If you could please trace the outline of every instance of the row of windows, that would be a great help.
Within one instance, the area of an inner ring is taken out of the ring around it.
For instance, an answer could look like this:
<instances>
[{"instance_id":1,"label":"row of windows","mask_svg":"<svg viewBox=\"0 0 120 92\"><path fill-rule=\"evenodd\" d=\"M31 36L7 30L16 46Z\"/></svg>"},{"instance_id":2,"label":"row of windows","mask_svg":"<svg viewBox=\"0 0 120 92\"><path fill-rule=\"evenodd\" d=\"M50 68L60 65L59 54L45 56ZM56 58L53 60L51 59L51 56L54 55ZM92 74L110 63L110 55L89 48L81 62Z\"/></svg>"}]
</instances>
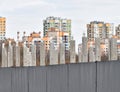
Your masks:
<instances>
[{"instance_id":1,"label":"row of windows","mask_svg":"<svg viewBox=\"0 0 120 92\"><path fill-rule=\"evenodd\" d=\"M5 34L5 32L0 32L0 34Z\"/></svg>"},{"instance_id":2,"label":"row of windows","mask_svg":"<svg viewBox=\"0 0 120 92\"><path fill-rule=\"evenodd\" d=\"M4 40L6 38L4 37L0 37L0 40Z\"/></svg>"}]
</instances>

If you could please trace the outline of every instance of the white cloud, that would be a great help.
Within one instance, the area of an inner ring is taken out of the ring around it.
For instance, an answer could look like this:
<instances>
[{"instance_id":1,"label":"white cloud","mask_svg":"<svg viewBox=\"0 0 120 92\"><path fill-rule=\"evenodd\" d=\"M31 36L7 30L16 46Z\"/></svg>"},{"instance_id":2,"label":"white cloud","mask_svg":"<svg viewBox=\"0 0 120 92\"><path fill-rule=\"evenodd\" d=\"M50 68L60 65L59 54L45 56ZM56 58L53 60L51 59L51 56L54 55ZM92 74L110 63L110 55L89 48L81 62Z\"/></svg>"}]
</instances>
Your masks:
<instances>
[{"instance_id":1,"label":"white cloud","mask_svg":"<svg viewBox=\"0 0 120 92\"><path fill-rule=\"evenodd\" d=\"M22 31L26 30L29 33L34 30L35 31L43 31L42 24L42 20L46 18L48 16L53 16L72 19L72 33L74 36L77 43L82 41L81 40L82 33L86 31L86 24L90 22L91 21L97 20L100 21L111 22L116 24L120 23L120 15L119 10L120 6L120 0L0 0L0 14L1 14L7 18L7 35L9 38L12 34L15 38L16 36L16 31ZM14 32L11 32L12 31Z\"/></svg>"},{"instance_id":2,"label":"white cloud","mask_svg":"<svg viewBox=\"0 0 120 92\"><path fill-rule=\"evenodd\" d=\"M54 7L54 4L46 2L42 0L3 0L0 4L0 10L1 12L10 11L15 11L17 9L23 8L37 6L44 7L51 6L49 7Z\"/></svg>"}]
</instances>

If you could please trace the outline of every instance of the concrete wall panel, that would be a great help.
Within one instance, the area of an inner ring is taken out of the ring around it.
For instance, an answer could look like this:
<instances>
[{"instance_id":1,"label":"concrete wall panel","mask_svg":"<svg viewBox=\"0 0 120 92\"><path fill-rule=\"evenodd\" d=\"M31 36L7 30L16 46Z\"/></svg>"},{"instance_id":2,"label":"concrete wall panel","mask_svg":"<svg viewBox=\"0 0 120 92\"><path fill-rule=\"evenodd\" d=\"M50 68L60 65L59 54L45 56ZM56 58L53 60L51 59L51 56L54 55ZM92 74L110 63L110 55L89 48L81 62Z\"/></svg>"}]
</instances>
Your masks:
<instances>
[{"instance_id":1,"label":"concrete wall panel","mask_svg":"<svg viewBox=\"0 0 120 92\"><path fill-rule=\"evenodd\" d=\"M59 66L48 66L47 69L47 92L68 92L68 74L67 65L61 65Z\"/></svg>"},{"instance_id":2,"label":"concrete wall panel","mask_svg":"<svg viewBox=\"0 0 120 92\"><path fill-rule=\"evenodd\" d=\"M120 92L120 71L119 73L120 67L120 62L118 61L113 61L109 62L87 63L72 64L60 65L56 65L37 67L30 67L12 68L1 68L0 71L0 92Z\"/></svg>"},{"instance_id":3,"label":"concrete wall panel","mask_svg":"<svg viewBox=\"0 0 120 92\"><path fill-rule=\"evenodd\" d=\"M95 63L83 63L81 64L70 64L69 67L69 92L95 92L95 84L96 74L95 76L96 72L96 68Z\"/></svg>"},{"instance_id":4,"label":"concrete wall panel","mask_svg":"<svg viewBox=\"0 0 120 92\"><path fill-rule=\"evenodd\" d=\"M29 83L29 92L46 92L46 67L36 67L38 68L33 67L31 68L29 68L29 77L28 75Z\"/></svg>"},{"instance_id":5,"label":"concrete wall panel","mask_svg":"<svg viewBox=\"0 0 120 92\"><path fill-rule=\"evenodd\" d=\"M120 71L120 62L112 61L114 62L103 62L97 63L97 92L120 92L120 74L119 69Z\"/></svg>"},{"instance_id":6,"label":"concrete wall panel","mask_svg":"<svg viewBox=\"0 0 120 92\"><path fill-rule=\"evenodd\" d=\"M11 77L11 68L1 68L0 71L0 92L12 92L12 86L11 83L12 85L11 79L12 75Z\"/></svg>"},{"instance_id":7,"label":"concrete wall panel","mask_svg":"<svg viewBox=\"0 0 120 92\"><path fill-rule=\"evenodd\" d=\"M12 79L11 77L12 83L12 92L28 92L28 85L29 87L28 82L28 75L27 68L13 68L12 71Z\"/></svg>"}]
</instances>

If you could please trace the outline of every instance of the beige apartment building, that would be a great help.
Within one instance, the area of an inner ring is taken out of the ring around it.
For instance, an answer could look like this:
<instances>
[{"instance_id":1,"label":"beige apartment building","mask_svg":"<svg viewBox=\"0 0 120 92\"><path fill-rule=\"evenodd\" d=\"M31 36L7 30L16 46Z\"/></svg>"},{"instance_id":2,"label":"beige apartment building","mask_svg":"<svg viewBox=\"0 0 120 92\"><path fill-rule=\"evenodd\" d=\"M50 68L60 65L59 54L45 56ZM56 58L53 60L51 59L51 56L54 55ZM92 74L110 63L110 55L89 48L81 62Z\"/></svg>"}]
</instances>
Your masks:
<instances>
[{"instance_id":1,"label":"beige apartment building","mask_svg":"<svg viewBox=\"0 0 120 92\"><path fill-rule=\"evenodd\" d=\"M6 18L4 17L0 17L0 40L4 40L5 39L6 29Z\"/></svg>"},{"instance_id":2,"label":"beige apartment building","mask_svg":"<svg viewBox=\"0 0 120 92\"><path fill-rule=\"evenodd\" d=\"M90 22L90 24L87 24L87 31L88 41L94 41L96 37L100 37L101 41L105 39L110 38L113 36L114 28L114 27L113 23L106 23L99 21L94 21Z\"/></svg>"}]
</instances>

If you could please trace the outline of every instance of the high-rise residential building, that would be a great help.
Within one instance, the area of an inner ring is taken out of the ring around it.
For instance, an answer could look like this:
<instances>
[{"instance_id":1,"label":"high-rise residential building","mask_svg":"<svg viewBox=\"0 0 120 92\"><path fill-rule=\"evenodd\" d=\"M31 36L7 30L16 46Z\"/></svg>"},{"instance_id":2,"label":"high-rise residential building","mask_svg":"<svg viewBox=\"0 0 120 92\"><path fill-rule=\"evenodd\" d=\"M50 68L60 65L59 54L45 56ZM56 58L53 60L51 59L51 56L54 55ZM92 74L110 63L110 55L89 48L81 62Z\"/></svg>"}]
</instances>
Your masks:
<instances>
[{"instance_id":1,"label":"high-rise residential building","mask_svg":"<svg viewBox=\"0 0 120 92\"><path fill-rule=\"evenodd\" d=\"M4 40L5 39L6 29L6 18L4 17L0 17L0 40Z\"/></svg>"},{"instance_id":2,"label":"high-rise residential building","mask_svg":"<svg viewBox=\"0 0 120 92\"><path fill-rule=\"evenodd\" d=\"M94 21L90 22L90 24L87 24L87 32L88 40L90 41L94 41L96 37L100 37L101 41L104 39L109 38L111 38L113 35L114 30L114 26L113 23L106 23L98 21Z\"/></svg>"},{"instance_id":3,"label":"high-rise residential building","mask_svg":"<svg viewBox=\"0 0 120 92\"><path fill-rule=\"evenodd\" d=\"M120 23L115 29L116 35L119 39L120 37Z\"/></svg>"},{"instance_id":4,"label":"high-rise residential building","mask_svg":"<svg viewBox=\"0 0 120 92\"><path fill-rule=\"evenodd\" d=\"M43 36L46 36L47 33L50 28L55 28L56 32L58 29L60 31L67 32L69 35L68 39L70 40L71 38L71 20L69 19L63 19L59 17L55 17L51 16L52 17L47 17L43 22L43 27L44 25L43 29L44 33L43 31Z\"/></svg>"},{"instance_id":5,"label":"high-rise residential building","mask_svg":"<svg viewBox=\"0 0 120 92\"><path fill-rule=\"evenodd\" d=\"M45 44L46 50L49 50L50 44L50 42L53 42L54 44L55 49L59 49L59 47L60 43L64 43L65 45L65 50L69 50L69 43L68 39L69 33L57 30L54 28L50 28L47 33L46 36L44 36L42 40L43 40Z\"/></svg>"},{"instance_id":6,"label":"high-rise residential building","mask_svg":"<svg viewBox=\"0 0 120 92\"><path fill-rule=\"evenodd\" d=\"M54 42L54 46L58 48L59 47L60 39L61 41L61 42L65 44L65 50L69 50L69 48L71 37L71 20L69 19L63 19L59 17L55 17L51 16L52 17L47 17L43 22L43 27L44 25L43 32L44 30L43 35L43 37L46 41L46 39L49 40L45 42L47 42L52 40ZM48 46L46 47L49 47L49 43Z\"/></svg>"},{"instance_id":7,"label":"high-rise residential building","mask_svg":"<svg viewBox=\"0 0 120 92\"><path fill-rule=\"evenodd\" d=\"M115 37L117 40L117 50L118 56L118 60L120 60L120 23L119 25L115 27L115 31L116 35L115 33Z\"/></svg>"}]
</instances>

